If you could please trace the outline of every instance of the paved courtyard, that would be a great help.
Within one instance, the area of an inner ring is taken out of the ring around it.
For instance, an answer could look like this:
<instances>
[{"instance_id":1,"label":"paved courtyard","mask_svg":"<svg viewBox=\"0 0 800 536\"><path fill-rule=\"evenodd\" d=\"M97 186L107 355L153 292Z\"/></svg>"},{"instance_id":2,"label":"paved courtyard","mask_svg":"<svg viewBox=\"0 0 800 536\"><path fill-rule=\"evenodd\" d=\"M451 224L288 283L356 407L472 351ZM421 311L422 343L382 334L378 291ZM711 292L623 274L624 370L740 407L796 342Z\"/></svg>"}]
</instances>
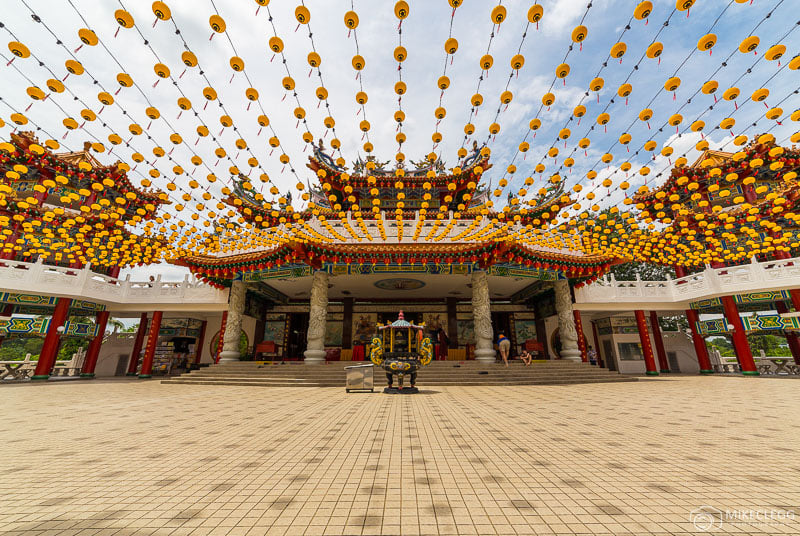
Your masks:
<instances>
[{"instance_id":1,"label":"paved courtyard","mask_svg":"<svg viewBox=\"0 0 800 536\"><path fill-rule=\"evenodd\" d=\"M524 387L436 388L415 397L345 393L343 389L209 387L120 380L1 386L0 533L25 535L426 534L688 534L710 524L712 533L799 534L800 521L788 519L800 508L800 382L790 379L685 376L618 384ZM696 516L697 526L691 522L692 511L704 506L730 512L728 518ZM731 518L734 509L754 518L748 522Z\"/></svg>"}]
</instances>

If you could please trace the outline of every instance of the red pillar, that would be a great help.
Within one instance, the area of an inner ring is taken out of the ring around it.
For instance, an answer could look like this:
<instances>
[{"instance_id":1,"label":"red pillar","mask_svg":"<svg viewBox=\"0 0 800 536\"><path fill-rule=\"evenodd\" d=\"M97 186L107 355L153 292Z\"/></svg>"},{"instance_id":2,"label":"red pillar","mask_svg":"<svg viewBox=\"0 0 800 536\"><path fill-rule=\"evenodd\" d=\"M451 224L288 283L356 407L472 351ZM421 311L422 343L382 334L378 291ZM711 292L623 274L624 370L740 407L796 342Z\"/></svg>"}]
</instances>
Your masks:
<instances>
[{"instance_id":1,"label":"red pillar","mask_svg":"<svg viewBox=\"0 0 800 536\"><path fill-rule=\"evenodd\" d=\"M733 328L732 337L734 349L741 368L744 375L757 375L759 374L755 365L752 354L736 304L733 296L724 296L720 298L722 303L726 320Z\"/></svg>"},{"instance_id":2,"label":"red pillar","mask_svg":"<svg viewBox=\"0 0 800 536\"><path fill-rule=\"evenodd\" d=\"M152 377L152 369L155 350L158 340L160 326L163 314L161 311L154 311L153 316L149 332L147 344L140 371L139 378L148 378Z\"/></svg>"},{"instance_id":3,"label":"red pillar","mask_svg":"<svg viewBox=\"0 0 800 536\"><path fill-rule=\"evenodd\" d=\"M797 331L790 331L786 330L784 333L791 352L795 362L795 364L800 365L800 338ZM776 309L779 314L783 314L789 312L788 308L784 302L780 301L776 303Z\"/></svg>"},{"instance_id":4,"label":"red pillar","mask_svg":"<svg viewBox=\"0 0 800 536\"><path fill-rule=\"evenodd\" d=\"M58 328L63 326L68 316L71 299L67 298L58 298L56 304L40 354L32 380L44 380L48 379L56 360L57 353L60 341L60 334Z\"/></svg>"},{"instance_id":5,"label":"red pillar","mask_svg":"<svg viewBox=\"0 0 800 536\"><path fill-rule=\"evenodd\" d=\"M96 317L97 333L90 343L87 352L82 370L80 376L84 378L93 378L95 375L95 369L105 332L109 315L109 311L100 311Z\"/></svg>"},{"instance_id":6,"label":"red pillar","mask_svg":"<svg viewBox=\"0 0 800 536\"><path fill-rule=\"evenodd\" d=\"M647 375L658 375L658 371L656 370L655 359L653 352L644 311L640 310L634 311L645 361Z\"/></svg>"},{"instance_id":7,"label":"red pillar","mask_svg":"<svg viewBox=\"0 0 800 536\"><path fill-rule=\"evenodd\" d=\"M595 350L597 357L597 366L604 367L604 363L601 354L599 341L599 337L596 322L591 320L593 334L593 338L595 346Z\"/></svg>"},{"instance_id":8,"label":"red pillar","mask_svg":"<svg viewBox=\"0 0 800 536\"><path fill-rule=\"evenodd\" d=\"M695 349L701 374L712 374L713 370L710 361L706 344L704 339L697 329L697 324L699 321L699 315L697 311L689 308L685 312L692 335L693 344ZM681 278L686 276L686 271L684 267L675 265L674 269L677 278Z\"/></svg>"},{"instance_id":9,"label":"red pillar","mask_svg":"<svg viewBox=\"0 0 800 536\"><path fill-rule=\"evenodd\" d=\"M706 344L704 339L697 329L697 324L699 321L699 315L697 311L693 309L689 309L685 311L692 334L692 338L699 364L701 374L710 374L714 372L711 365Z\"/></svg>"},{"instance_id":10,"label":"red pillar","mask_svg":"<svg viewBox=\"0 0 800 536\"><path fill-rule=\"evenodd\" d=\"M198 336L196 344L196 349L194 363L199 364L201 359L204 342L207 326L207 320L204 320L202 323L199 336Z\"/></svg>"},{"instance_id":11,"label":"red pillar","mask_svg":"<svg viewBox=\"0 0 800 536\"><path fill-rule=\"evenodd\" d=\"M115 278L119 278L120 268L119 266L113 266L109 268L108 272L108 276L111 277Z\"/></svg>"},{"instance_id":12,"label":"red pillar","mask_svg":"<svg viewBox=\"0 0 800 536\"><path fill-rule=\"evenodd\" d=\"M145 336L147 332L147 327L148 323L147 312L141 314L140 321L129 362L129 364L126 376L136 376L137 374L138 362Z\"/></svg>"},{"instance_id":13,"label":"red pillar","mask_svg":"<svg viewBox=\"0 0 800 536\"><path fill-rule=\"evenodd\" d=\"M581 358L583 362L588 362L588 358L587 351L585 335L584 335L581 318L580 311L576 309L573 309L573 314L575 321L575 325L578 336L578 346L581 353Z\"/></svg>"},{"instance_id":14,"label":"red pillar","mask_svg":"<svg viewBox=\"0 0 800 536\"><path fill-rule=\"evenodd\" d=\"M219 332L218 342L214 359L214 364L218 363L219 359L223 346L223 341L225 333L226 325L227 321L228 311L223 311L221 325Z\"/></svg>"},{"instance_id":15,"label":"red pillar","mask_svg":"<svg viewBox=\"0 0 800 536\"><path fill-rule=\"evenodd\" d=\"M800 312L800 289L792 289L788 291L795 311Z\"/></svg>"},{"instance_id":16,"label":"red pillar","mask_svg":"<svg viewBox=\"0 0 800 536\"><path fill-rule=\"evenodd\" d=\"M656 311L650 311L650 321L658 359L660 372L665 373L670 372L667 358L663 341L662 334L658 320L658 316Z\"/></svg>"}]
</instances>

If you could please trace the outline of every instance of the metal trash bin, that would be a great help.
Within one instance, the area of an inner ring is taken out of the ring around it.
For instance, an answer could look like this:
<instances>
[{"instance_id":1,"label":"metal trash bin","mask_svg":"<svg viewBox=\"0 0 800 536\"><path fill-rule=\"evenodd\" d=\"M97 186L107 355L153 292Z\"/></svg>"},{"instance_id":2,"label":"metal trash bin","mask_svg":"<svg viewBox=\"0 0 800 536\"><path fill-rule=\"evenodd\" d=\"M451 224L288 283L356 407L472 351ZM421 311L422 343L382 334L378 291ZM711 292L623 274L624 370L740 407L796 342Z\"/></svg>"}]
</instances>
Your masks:
<instances>
[{"instance_id":1,"label":"metal trash bin","mask_svg":"<svg viewBox=\"0 0 800 536\"><path fill-rule=\"evenodd\" d=\"M345 367L346 375L346 392L355 391L367 391L374 392L374 368L373 364L366 364L362 365L358 365Z\"/></svg>"}]
</instances>

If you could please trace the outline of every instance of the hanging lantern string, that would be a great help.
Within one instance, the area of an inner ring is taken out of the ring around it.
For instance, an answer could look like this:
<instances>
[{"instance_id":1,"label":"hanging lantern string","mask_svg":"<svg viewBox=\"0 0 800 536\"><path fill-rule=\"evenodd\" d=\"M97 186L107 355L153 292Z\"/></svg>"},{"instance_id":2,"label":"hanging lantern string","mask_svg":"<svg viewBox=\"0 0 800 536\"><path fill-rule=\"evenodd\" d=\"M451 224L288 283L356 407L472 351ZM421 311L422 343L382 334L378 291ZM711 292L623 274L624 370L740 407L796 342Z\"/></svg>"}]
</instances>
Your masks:
<instances>
[{"instance_id":1,"label":"hanging lantern string","mask_svg":"<svg viewBox=\"0 0 800 536\"><path fill-rule=\"evenodd\" d=\"M520 54L524 44L531 22L527 20L517 49L516 54ZM507 91L514 76L516 70L512 68L506 81L503 92ZM502 101L497 109L491 122L496 123L502 111L504 110ZM493 136L490 132L483 144L488 145Z\"/></svg>"},{"instance_id":2,"label":"hanging lantern string","mask_svg":"<svg viewBox=\"0 0 800 536\"><path fill-rule=\"evenodd\" d=\"M185 51L191 52L183 33L178 26L176 21L176 17L174 16L169 19L173 23L174 32L180 39ZM198 72L209 88L214 86L206 74L206 70L202 68L198 58L197 63ZM202 119L199 114L195 114L199 122L210 132L210 136L215 143L221 146L221 143L211 131L212 129L208 127ZM218 95L217 100L219 107L225 115L231 116L221 97ZM245 149L250 156L258 160L252 150L252 145L245 140L246 145ZM278 186L269 177L265 184L262 184L260 193L263 195L263 188L268 184L272 184L273 188ZM280 140L271 123L268 127L274 138ZM179 84L173 80L173 85L178 89L182 96L185 96ZM226 150L226 160L232 165L236 164L231 158ZM259 163L258 169L264 176L268 176ZM284 153L286 153L279 141L278 147ZM295 173L295 177L299 182L299 178ZM266 114L261 107L262 114ZM238 129L234 126L234 130L238 132ZM122 6L121 0L118 0L121 6ZM260 100L257 104L261 106ZM275 203L274 198L271 202ZM139 30L140 35L144 38ZM137 27L137 31L140 29ZM294 173L293 167L292 172Z\"/></svg>"},{"instance_id":3,"label":"hanging lantern string","mask_svg":"<svg viewBox=\"0 0 800 536\"><path fill-rule=\"evenodd\" d=\"M353 28L351 31L354 39L356 55L360 55L360 47L358 39L357 28ZM359 91L363 93L364 89L363 79L364 77L362 69L357 78L359 86ZM368 121L366 110L365 103L360 104L361 109L360 109L363 120ZM369 130L364 133L367 143L371 143ZM351 0L351 11L355 12L354 1ZM360 149L359 147L358 156L360 158Z\"/></svg>"},{"instance_id":4,"label":"hanging lantern string","mask_svg":"<svg viewBox=\"0 0 800 536\"><path fill-rule=\"evenodd\" d=\"M692 55L697 49L693 48L692 52L685 58L674 72L672 76L676 76L682 67L685 66ZM710 33L711 31L731 4L729 3L718 16L706 33ZM644 108L649 108L664 89L662 86L656 94ZM659 33L665 28L667 27L670 19L676 11L674 9L659 31ZM637 119L633 119L631 123L623 132L628 132L637 123ZM771 11L759 22L751 32L755 30L758 26L771 16ZM610 153L619 142L619 140L615 140L606 152L606 153ZM594 130L594 124L588 128L583 137L585 137ZM700 92L699 88L687 101L685 105L690 103L695 95ZM601 164L601 160L600 159L590 168L593 169ZM608 110L614 99L612 98L608 105L604 108L604 112ZM632 73L639 69L634 68L626 79L626 83L631 77ZM571 156L576 153L578 148L575 146L569 156ZM659 132L663 131L663 128L669 123L665 122L658 130ZM723 62L714 74L719 71L722 67L726 66L726 62ZM576 184L581 184L585 178L582 177L577 180ZM556 171L556 173L560 173L563 169L563 163ZM643 60L644 54L639 59L636 66ZM709 110L706 108L703 113L704 114ZM728 57L730 58L735 52L735 51ZM633 154L638 154L638 150ZM544 161L544 157L540 162L540 163Z\"/></svg>"},{"instance_id":5,"label":"hanging lantern string","mask_svg":"<svg viewBox=\"0 0 800 536\"><path fill-rule=\"evenodd\" d=\"M663 166L665 167L653 176L657 178L666 173L670 174L673 167L671 164ZM754 130L759 122L766 118L762 115L759 119L745 127L745 131L750 130ZM777 104L779 106L789 99L798 94L799 90L793 90L783 99ZM631 212L631 216L637 219L640 223L646 215L642 213L637 213ZM729 144L733 143L733 138L729 138L718 150L724 151ZM686 157L693 149L693 147L689 147L680 157ZM765 133L767 133L774 129L779 125L776 121ZM688 130L688 126L684 131ZM719 128L720 127L716 127L715 130ZM743 105L740 109L744 107Z\"/></svg>"},{"instance_id":6,"label":"hanging lantern string","mask_svg":"<svg viewBox=\"0 0 800 536\"><path fill-rule=\"evenodd\" d=\"M398 47L402 47L402 24L404 19L400 19L397 29L398 39ZM397 64L398 82L403 83L402 70L402 62L398 61ZM403 111L402 100L403 94L398 94L398 111L402 113ZM398 136L403 134L403 121L398 121ZM398 141L398 153L402 152L402 142Z\"/></svg>"},{"instance_id":7,"label":"hanging lantern string","mask_svg":"<svg viewBox=\"0 0 800 536\"><path fill-rule=\"evenodd\" d=\"M446 76L448 65L453 61L453 57L445 51L445 56L443 64L442 77ZM453 32L454 19L457 8L453 8L450 17L448 35L448 40L452 38ZM438 107L442 108L444 94L445 90L441 88L439 92ZM436 120L434 132L435 134L439 133L439 127L441 120ZM432 150L433 152L437 146L437 143L433 141Z\"/></svg>"},{"instance_id":8,"label":"hanging lantern string","mask_svg":"<svg viewBox=\"0 0 800 536\"><path fill-rule=\"evenodd\" d=\"M278 35L273 16L269 5L266 6L269 22L273 32L273 36L277 37ZM280 52L281 60L288 77L293 78L290 71L288 63L286 59L285 53L282 49ZM302 106L296 89L292 89L292 94L298 108L302 108ZM303 117L301 120L307 132L312 132L308 125L307 118ZM296 174L292 165L292 172ZM231 40L231 46L233 46ZM341 152L339 152L339 153L341 157ZM334 134L335 136L335 129Z\"/></svg>"},{"instance_id":9,"label":"hanging lantern string","mask_svg":"<svg viewBox=\"0 0 800 536\"><path fill-rule=\"evenodd\" d=\"M122 71L126 72L121 63L105 44L102 39L98 39L98 42ZM135 81L133 84L145 100L150 107L154 107L147 95ZM68 0L71 6L76 12L84 23L88 26L88 21L84 18L82 13L78 10L71 0ZM39 17L39 22L47 29L50 34L60 42L58 38L51 28ZM116 98L114 103L126 116L133 117L120 103ZM181 145L188 149L192 156L199 156L183 139ZM178 132L164 116L164 121L172 132ZM77 61L77 59L62 42L61 46ZM211 193L209 189L205 184L200 184L201 188L205 191ZM150 48L159 63L162 63L159 57L151 47ZM107 91L99 81L98 86L102 91ZM33 15L35 14L24 0L23 2ZM177 164L172 158L171 154L166 155L170 161ZM210 174L212 171L204 162L204 166ZM183 97L186 97L177 85L176 86ZM139 30L140 35L145 42L147 41ZM86 73L94 79L87 69ZM152 139L148 132L147 139ZM127 142L126 142L126 146L133 147ZM124 7L120 1L120 6ZM88 108L90 106L84 104Z\"/></svg>"},{"instance_id":10,"label":"hanging lantern string","mask_svg":"<svg viewBox=\"0 0 800 536\"><path fill-rule=\"evenodd\" d=\"M757 124L766 118L762 113L756 121L747 124L741 133L742 134L749 130L755 130ZM667 164L657 173L652 177L655 179L661 177L666 173L671 172L674 166ZM779 102L775 105L778 107L791 98L796 96L800 90L792 90ZM726 136L726 141L720 148L715 150L723 151L733 142L735 138ZM680 156L686 158L694 149L694 145L686 150ZM778 123L776 120L766 133L778 127ZM746 107L744 103L739 109L735 110L731 113L731 117L740 110ZM766 81L764 85L773 79L778 73L776 72ZM686 134L690 127L686 126L681 134ZM721 130L718 125L712 130Z\"/></svg>"},{"instance_id":11,"label":"hanging lantern string","mask_svg":"<svg viewBox=\"0 0 800 536\"><path fill-rule=\"evenodd\" d=\"M739 76L731 85L734 86L752 71L753 67L762 59L763 55L757 58L749 67L742 72ZM703 108L696 120L702 119L707 113L711 113L722 101ZM764 87L780 73L786 65L784 65L775 72L762 83L760 87ZM685 106L689 105L701 90L699 89L692 94L682 106L678 109L676 113L682 111ZM777 41L779 42L784 40L793 32L797 29L797 25L792 25L790 29ZM711 75L710 80L727 64L727 60ZM656 131L661 132L669 124L665 121ZM619 141L617 139L605 153L610 153ZM630 130L637 121L635 120L625 129L625 133ZM640 148L633 153L634 156L638 155L644 148L644 143ZM683 128L681 135L687 132L691 126L690 124ZM576 184L580 184L586 179L585 176L577 179ZM730 115L731 117L737 113L739 108L745 106L743 105L733 110ZM599 160L591 167L593 169L599 166L603 161ZM611 176L615 175L622 170L616 169ZM762 21L762 22L771 16L768 14ZM655 180L655 176L648 180ZM559 167L558 171L561 171L562 167ZM596 186L594 191L600 187ZM729 59L733 54L727 58ZM719 128L718 125L715 130Z\"/></svg>"},{"instance_id":12,"label":"hanging lantern string","mask_svg":"<svg viewBox=\"0 0 800 536\"><path fill-rule=\"evenodd\" d=\"M191 50L177 24L175 15L170 18L176 33L180 39L186 51L191 51ZM208 87L214 87L206 74L206 72L201 66L198 59L197 67ZM232 41L228 32L226 30L225 34L231 47L235 56L240 57ZM220 97L219 96L217 100L224 114L231 116ZM246 149L252 158L256 158L252 151L250 143L246 143ZM262 114L267 115L259 98L256 102ZM248 82L249 87L254 87L245 69L243 72ZM299 183L300 180L293 166L290 166L290 170ZM216 6L212 0L211 4L216 15L221 16ZM269 127L272 134L280 141L271 123ZM286 152L280 142L278 146L285 155ZM265 176L267 174L259 164L259 169ZM234 130L241 135L238 129L234 124ZM276 186L271 180L266 181ZM231 157L227 157L230 162ZM263 188L261 192L263 195Z\"/></svg>"},{"instance_id":13,"label":"hanging lantern string","mask_svg":"<svg viewBox=\"0 0 800 536\"><path fill-rule=\"evenodd\" d=\"M672 16L678 11L675 7L673 9L652 40L648 47L653 44L661 33L667 27ZM645 51L631 70L623 83L627 83L635 72L637 72L640 64L646 55ZM607 67L611 57L610 52L593 78L598 78ZM633 17L631 17L621 33L617 38L615 42L619 42L630 27ZM612 95L612 97L600 113L606 113L610 107L615 101ZM570 115L565 122L561 129L567 128L574 119L574 115ZM582 105L585 99L588 98L589 93L587 90L581 97L578 106ZM514 164L519 154L519 145L512 158L510 164ZM531 130L527 130L523 138L522 143L527 142ZM544 163L547 156L546 153L533 168ZM593 124L584 134L582 137L587 137L590 132L594 130ZM558 143L560 138L557 135L551 145L554 146ZM579 149L575 146L567 157L570 157ZM542 106L536 116L537 118L541 112Z\"/></svg>"},{"instance_id":14,"label":"hanging lantern string","mask_svg":"<svg viewBox=\"0 0 800 536\"><path fill-rule=\"evenodd\" d=\"M163 63L160 57L150 44L143 34L138 26L134 25L140 37L156 59L158 63ZM124 73L125 69L119 60L107 46L103 40L98 38L98 42L107 53ZM150 99L139 84L134 81L133 85L150 107L156 108ZM69 4L88 28L88 22L81 11L75 6L72 0L68 0ZM170 73L169 78L182 97L187 99L187 97ZM184 146L193 156L199 156L194 150L183 138L180 145ZM165 116L161 116L171 131L177 133L177 131ZM127 116L127 112L122 106L116 98L115 103ZM203 127L209 128L202 120L199 115L195 115ZM209 173L213 172L203 159L203 165ZM208 186L203 183L200 188L210 193ZM124 11L125 7L121 0L117 0ZM236 163L228 157L229 162L233 165ZM45 26L55 38L55 34L45 25ZM212 135L213 141L219 143L217 139ZM30 11L31 8L26 5ZM26 0L22 0L24 4Z\"/></svg>"},{"instance_id":15,"label":"hanging lantern string","mask_svg":"<svg viewBox=\"0 0 800 536\"><path fill-rule=\"evenodd\" d=\"M308 37L311 43L312 52L317 53L317 51L311 27L310 20L306 25L308 32ZM324 81L320 64L317 67L317 73L321 87L326 87ZM324 100L327 113L328 116L333 117L330 104L327 96ZM331 129L334 138L338 138L336 131L335 124ZM342 156L341 147L340 145L336 150L340 156ZM304 1L300 2L304 7L305 5Z\"/></svg>"},{"instance_id":16,"label":"hanging lantern string","mask_svg":"<svg viewBox=\"0 0 800 536\"><path fill-rule=\"evenodd\" d=\"M37 17L37 21L56 39L72 58L77 61L77 59L69 49L58 37L52 29L45 23L43 19L34 13L24 0L23 3L31 12L31 13ZM92 109L89 105L79 97L67 86L64 87L67 91L76 101L81 103L86 109ZM59 77L43 62L42 62L32 54L32 55L50 74L54 79ZM122 105L115 98L115 105L126 115L133 118L133 115L128 113ZM128 142L124 142L126 146L130 148L135 152L140 152ZM87 69L85 73L94 80L97 80ZM106 91L102 84L98 81L97 85L102 91ZM177 165L177 162L174 161L171 155L166 155L170 161ZM66 117L70 117L68 113L59 107L65 115ZM114 135L114 132L111 127L107 127L110 132ZM176 130L169 125L172 132L177 132ZM152 139L148 133L147 135L148 139ZM152 106L151 102L147 100L148 104ZM6 28L8 32L11 33L10 29ZM112 55L112 58L119 63ZM195 154L192 150L192 154L195 155ZM85 19L83 23L86 23ZM146 98L146 95L142 95ZM208 172L211 172L210 168ZM192 194L189 192L185 192L187 193Z\"/></svg>"},{"instance_id":17,"label":"hanging lantern string","mask_svg":"<svg viewBox=\"0 0 800 536\"><path fill-rule=\"evenodd\" d=\"M514 165L519 154L519 145L518 145L509 163L509 165L504 168L504 173L502 178L506 178L508 167ZM592 2L589 2L577 26L582 26L592 6ZM574 44L570 43L560 64L565 64L573 49ZM559 77L554 76L546 93L551 92ZM534 117L539 118L545 105L541 103ZM527 142L531 130L527 130L520 145L523 143ZM525 38L524 34L517 53L519 53L522 46L522 42ZM526 26L526 34L530 23L529 21ZM507 89L510 76L506 86ZM509 187L512 182L513 181L509 181ZM543 156L542 162L544 160ZM487 142L488 144L488 137Z\"/></svg>"},{"instance_id":18,"label":"hanging lantern string","mask_svg":"<svg viewBox=\"0 0 800 536\"><path fill-rule=\"evenodd\" d=\"M745 129L755 131L758 123L765 118L762 116L757 120ZM791 92L777 104L781 104L790 98L794 97L799 92L796 90ZM760 134L769 134L773 130L778 127L778 122L773 122L771 126L765 131ZM673 223L665 227L664 234L668 232L676 232L675 223ZM729 144L733 143L733 139L729 138L718 150L723 151L727 148ZM672 166L667 166L659 172L657 176L667 172L671 172ZM638 214L634 216L641 222L641 215ZM677 229L680 235L684 233L681 229ZM683 156L687 155L688 151L683 154ZM788 140L787 138L784 142Z\"/></svg>"},{"instance_id":19,"label":"hanging lantern string","mask_svg":"<svg viewBox=\"0 0 800 536\"><path fill-rule=\"evenodd\" d=\"M495 37L495 33L494 29L495 25L493 22L492 28L487 45L485 54L489 55L493 41ZM473 118L477 113L479 107L471 104L470 110L466 124L472 123ZM482 69L478 78L475 94L480 94L480 88L484 79L484 72ZM470 135L465 133L462 143L462 147L468 147ZM502 5L502 0L500 0L496 7Z\"/></svg>"},{"instance_id":20,"label":"hanging lantern string","mask_svg":"<svg viewBox=\"0 0 800 536\"><path fill-rule=\"evenodd\" d=\"M38 124L33 119L28 118L28 120L35 128L37 132L42 132L52 139L56 139L56 137ZM92 133L89 129L84 126L82 130L86 133L88 137L92 139L96 142L101 143L100 139ZM53 100L52 102L66 117L68 114L58 103ZM0 101L13 112L15 111L13 107L0 97ZM69 144L63 143L62 146L69 152L75 152L73 148L71 148ZM33 83L22 72L17 69L15 70L30 83ZM0 53L0 57L7 59L4 54ZM147 178L140 172L139 173L143 178ZM164 192L167 196L171 197L168 192ZM174 198L172 199L175 201L181 202ZM130 222L125 222L130 225Z\"/></svg>"}]
</instances>

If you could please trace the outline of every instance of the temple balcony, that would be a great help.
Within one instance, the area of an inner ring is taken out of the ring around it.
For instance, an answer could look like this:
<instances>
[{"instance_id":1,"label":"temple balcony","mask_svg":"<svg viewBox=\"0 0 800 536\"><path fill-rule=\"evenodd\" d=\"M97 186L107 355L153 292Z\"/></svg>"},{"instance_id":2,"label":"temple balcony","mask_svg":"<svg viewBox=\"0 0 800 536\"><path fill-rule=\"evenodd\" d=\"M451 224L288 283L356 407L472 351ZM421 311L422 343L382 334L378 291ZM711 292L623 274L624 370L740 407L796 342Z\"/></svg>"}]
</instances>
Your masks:
<instances>
[{"instance_id":1,"label":"temple balcony","mask_svg":"<svg viewBox=\"0 0 800 536\"><path fill-rule=\"evenodd\" d=\"M130 274L124 278L116 278L93 272L90 266L79 269L48 265L40 262L26 262L5 260L0 262L0 291L41 295L51 295L86 300L105 304L112 311L136 311L153 309L165 311L222 311L227 309L228 290L219 290L187 275L182 282L162 282L160 274L152 281L130 281Z\"/></svg>"},{"instance_id":2,"label":"temple balcony","mask_svg":"<svg viewBox=\"0 0 800 536\"><path fill-rule=\"evenodd\" d=\"M663 281L618 281L611 275L607 275L591 284L575 290L576 309L589 311L612 310L682 310L690 308L692 302L726 295L747 294L770 291L777 291L800 288L800 257L788 259L759 262L755 260L748 264L719 268L706 267L703 271L680 278L669 278Z\"/></svg>"}]
</instances>

